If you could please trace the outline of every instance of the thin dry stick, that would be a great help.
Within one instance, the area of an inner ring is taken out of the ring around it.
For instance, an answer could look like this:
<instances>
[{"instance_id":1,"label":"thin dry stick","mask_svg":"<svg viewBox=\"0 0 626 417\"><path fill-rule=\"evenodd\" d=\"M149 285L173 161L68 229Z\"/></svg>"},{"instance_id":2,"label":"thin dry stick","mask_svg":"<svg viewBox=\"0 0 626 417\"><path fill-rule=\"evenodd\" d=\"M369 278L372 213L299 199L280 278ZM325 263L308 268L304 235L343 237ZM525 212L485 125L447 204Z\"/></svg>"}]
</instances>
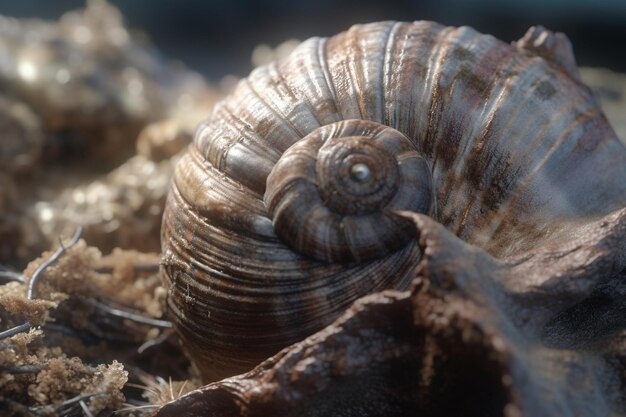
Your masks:
<instances>
[{"instance_id":1,"label":"thin dry stick","mask_svg":"<svg viewBox=\"0 0 626 417\"><path fill-rule=\"evenodd\" d=\"M92 392L94 393L81 394L76 396L57 404L48 404L29 408L30 411L36 412L40 410L52 409L58 412L66 408L73 406L77 403L84 401L93 397L107 395L103 392Z\"/></svg>"},{"instance_id":2,"label":"thin dry stick","mask_svg":"<svg viewBox=\"0 0 626 417\"><path fill-rule=\"evenodd\" d=\"M111 307L107 305L92 299L85 299L86 302L94 307L103 311L110 315L133 321L144 324L160 328L172 328L172 323L168 321L164 320L156 319L127 311Z\"/></svg>"},{"instance_id":3,"label":"thin dry stick","mask_svg":"<svg viewBox=\"0 0 626 417\"><path fill-rule=\"evenodd\" d=\"M7 270L2 270L4 271L0 271L0 282L9 282L13 281L23 283L26 281L23 275L19 273Z\"/></svg>"},{"instance_id":4,"label":"thin dry stick","mask_svg":"<svg viewBox=\"0 0 626 417\"><path fill-rule=\"evenodd\" d=\"M64 254L66 250L70 248L76 244L80 238L83 229L82 226L78 226L72 238L67 246L65 246L59 237L59 242L60 246L50 258L45 262L37 268L33 275L29 284L27 296L30 301L35 297L35 293L36 285L45 270L55 262Z\"/></svg>"},{"instance_id":5,"label":"thin dry stick","mask_svg":"<svg viewBox=\"0 0 626 417\"><path fill-rule=\"evenodd\" d=\"M137 349L137 353L141 354L145 351L150 348L158 345L164 342L171 336L172 332L170 331L165 330L157 337L153 339L151 339L145 342L140 346Z\"/></svg>"},{"instance_id":6,"label":"thin dry stick","mask_svg":"<svg viewBox=\"0 0 626 417\"><path fill-rule=\"evenodd\" d=\"M78 241L82 232L82 226L78 226L74 235L67 246L64 245L61 239L59 239L60 245L59 249L45 262L37 268L33 275L29 284L27 297L30 301L35 297L35 287L37 282L41 277L44 271L55 262L65 253L65 251L75 245ZM0 340L10 337L23 332L29 331L34 326L29 322L25 323L6 330L0 333Z\"/></svg>"},{"instance_id":7,"label":"thin dry stick","mask_svg":"<svg viewBox=\"0 0 626 417\"><path fill-rule=\"evenodd\" d=\"M0 340L11 337L17 334L28 331L34 326L31 323L27 322L26 323L19 325L9 329L2 332L0 332Z\"/></svg>"},{"instance_id":8,"label":"thin dry stick","mask_svg":"<svg viewBox=\"0 0 626 417\"><path fill-rule=\"evenodd\" d=\"M84 413L86 417L95 417L88 407L85 402L81 400L79 403L81 408Z\"/></svg>"}]
</instances>

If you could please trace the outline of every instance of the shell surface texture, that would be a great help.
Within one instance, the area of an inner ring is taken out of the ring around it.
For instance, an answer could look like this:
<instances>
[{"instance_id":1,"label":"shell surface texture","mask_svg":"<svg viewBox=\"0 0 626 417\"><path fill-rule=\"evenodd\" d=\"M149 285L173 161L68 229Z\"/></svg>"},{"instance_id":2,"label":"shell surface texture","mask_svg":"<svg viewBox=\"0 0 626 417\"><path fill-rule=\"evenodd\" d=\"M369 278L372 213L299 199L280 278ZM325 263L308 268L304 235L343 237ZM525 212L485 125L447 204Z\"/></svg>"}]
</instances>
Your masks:
<instances>
[{"instance_id":1,"label":"shell surface texture","mask_svg":"<svg viewBox=\"0 0 626 417\"><path fill-rule=\"evenodd\" d=\"M536 243L567 234L569 225L626 206L626 151L607 122L592 92L579 81L568 40L536 27L517 43L510 45L466 27L446 27L430 22L382 22L356 26L332 38L313 38L303 42L284 60L253 70L198 129L195 140L177 167L164 215L162 234L162 275L168 291L168 309L180 335L207 381L243 372L285 347L328 325L358 297L388 288L407 289L420 257L414 234L393 211L400 210L427 214L461 238L499 258L531 250Z\"/></svg>"}]
</instances>

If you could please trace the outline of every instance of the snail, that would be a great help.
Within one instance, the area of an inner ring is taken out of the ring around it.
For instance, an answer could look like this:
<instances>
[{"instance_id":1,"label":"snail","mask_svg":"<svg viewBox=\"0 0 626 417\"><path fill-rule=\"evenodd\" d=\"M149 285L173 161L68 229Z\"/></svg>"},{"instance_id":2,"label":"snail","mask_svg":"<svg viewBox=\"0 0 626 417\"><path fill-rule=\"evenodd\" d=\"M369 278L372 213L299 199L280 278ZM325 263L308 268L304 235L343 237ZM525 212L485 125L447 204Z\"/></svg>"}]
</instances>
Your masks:
<instances>
[{"instance_id":1,"label":"snail","mask_svg":"<svg viewBox=\"0 0 626 417\"><path fill-rule=\"evenodd\" d=\"M308 39L281 61L256 69L216 106L211 116L199 126L194 142L177 165L164 213L162 232L162 277L168 292L167 307L184 344L207 382L249 370L268 356L328 325L358 297L387 288L407 289L420 257L417 238L395 212L401 210L427 214L459 237L499 258L530 250L538 240L556 239L569 228L554 226L602 215L626 205L626 152L606 120L593 93L580 82L569 42L565 36L534 27L513 46L467 27L454 28L423 21L411 23L383 22L355 26L334 37Z\"/></svg>"}]
</instances>

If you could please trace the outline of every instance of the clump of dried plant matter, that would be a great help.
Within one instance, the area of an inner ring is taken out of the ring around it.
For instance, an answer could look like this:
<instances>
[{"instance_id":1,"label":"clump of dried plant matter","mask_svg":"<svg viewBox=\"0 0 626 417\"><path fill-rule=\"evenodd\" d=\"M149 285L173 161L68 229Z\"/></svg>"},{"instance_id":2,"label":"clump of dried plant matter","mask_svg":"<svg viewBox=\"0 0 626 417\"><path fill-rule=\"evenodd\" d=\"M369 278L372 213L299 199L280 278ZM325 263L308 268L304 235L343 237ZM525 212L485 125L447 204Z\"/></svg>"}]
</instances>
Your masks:
<instances>
[{"instance_id":1,"label":"clump of dried plant matter","mask_svg":"<svg viewBox=\"0 0 626 417\"><path fill-rule=\"evenodd\" d=\"M98 249L87 246L84 240L75 240L69 243L60 243L60 249L46 252L27 266L23 274L14 274L11 280L0 288L0 406L0 411L9 415L86 415L122 409L136 416L149 408L141 408L151 402L161 404L187 389L172 382L166 390L154 371L157 363L161 369L166 369L163 358L177 348L170 342L169 322L160 319L163 293L158 275L158 255L116 250L104 257ZM142 391L130 392L131 404L125 403L125 385L130 378L145 386L146 396ZM170 364L185 371L188 366L183 358Z\"/></svg>"}]
</instances>

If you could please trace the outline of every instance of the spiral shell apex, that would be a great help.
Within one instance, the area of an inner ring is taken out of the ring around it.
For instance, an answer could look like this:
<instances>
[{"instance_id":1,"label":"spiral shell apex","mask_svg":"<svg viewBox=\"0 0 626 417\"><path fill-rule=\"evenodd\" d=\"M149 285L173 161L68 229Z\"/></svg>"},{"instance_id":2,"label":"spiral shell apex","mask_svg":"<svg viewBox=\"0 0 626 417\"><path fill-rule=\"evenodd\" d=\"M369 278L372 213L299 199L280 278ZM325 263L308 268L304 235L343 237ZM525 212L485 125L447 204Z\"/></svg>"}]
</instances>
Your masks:
<instances>
[{"instance_id":1,"label":"spiral shell apex","mask_svg":"<svg viewBox=\"0 0 626 417\"><path fill-rule=\"evenodd\" d=\"M538 241L559 238L555 227L611 212L626 205L626 151L607 122L591 92L578 80L568 41L562 34L555 43L550 32L536 28L514 46L466 27L452 28L429 22L383 22L356 26L332 38L310 38L285 59L253 71L199 128L193 144L177 166L162 223L162 272L171 316L184 343L207 381L246 371L284 347L298 341L329 324L358 297L388 288L405 289L411 283L420 254L411 228L392 213L397 210L426 213L461 238L499 257L530 251Z\"/></svg>"},{"instance_id":2,"label":"spiral shell apex","mask_svg":"<svg viewBox=\"0 0 626 417\"><path fill-rule=\"evenodd\" d=\"M430 207L432 190L429 164L417 153L409 139L395 129L369 121L359 120L348 120L330 124L315 130L287 150L268 176L264 202L273 218L274 226L279 237L298 252L324 262L364 261L384 256L400 248L414 236L405 222L392 214L392 210L408 210L426 214Z\"/></svg>"}]
</instances>

